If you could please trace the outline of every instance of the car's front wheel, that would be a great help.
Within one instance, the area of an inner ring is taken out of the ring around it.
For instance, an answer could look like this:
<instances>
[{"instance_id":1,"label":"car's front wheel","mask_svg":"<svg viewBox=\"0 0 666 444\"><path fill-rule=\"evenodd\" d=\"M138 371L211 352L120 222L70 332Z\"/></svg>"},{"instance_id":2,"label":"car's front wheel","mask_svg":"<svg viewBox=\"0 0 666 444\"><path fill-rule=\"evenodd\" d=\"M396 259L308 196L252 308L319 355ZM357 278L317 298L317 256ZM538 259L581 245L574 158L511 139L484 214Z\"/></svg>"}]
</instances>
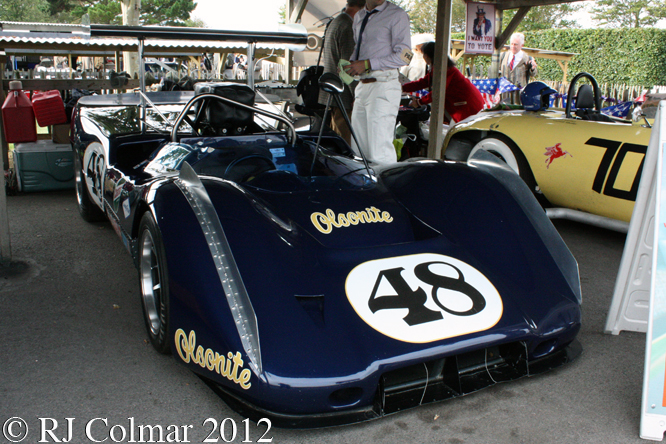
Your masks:
<instances>
[{"instance_id":1,"label":"car's front wheel","mask_svg":"<svg viewBox=\"0 0 666 444\"><path fill-rule=\"evenodd\" d=\"M160 231L151 213L146 211L141 220L139 230L139 278L140 278L144 319L151 343L158 352L165 354L170 354L169 329L169 298L168 273L165 253Z\"/></svg>"},{"instance_id":2,"label":"car's front wheel","mask_svg":"<svg viewBox=\"0 0 666 444\"><path fill-rule=\"evenodd\" d=\"M489 137L478 142L472 149L469 156L471 158L477 152L481 150L489 152L503 161L513 170L518 174L521 175L521 170L516 156L513 151L507 143L497 138Z\"/></svg>"},{"instance_id":3,"label":"car's front wheel","mask_svg":"<svg viewBox=\"0 0 666 444\"><path fill-rule=\"evenodd\" d=\"M550 204L541 191L535 179L529 164L524 155L516 145L512 141L498 135L499 136L485 138L478 142L472 149L469 155L470 159L477 151L482 150L489 152L503 161L523 179L542 206L547 208Z\"/></svg>"}]
</instances>

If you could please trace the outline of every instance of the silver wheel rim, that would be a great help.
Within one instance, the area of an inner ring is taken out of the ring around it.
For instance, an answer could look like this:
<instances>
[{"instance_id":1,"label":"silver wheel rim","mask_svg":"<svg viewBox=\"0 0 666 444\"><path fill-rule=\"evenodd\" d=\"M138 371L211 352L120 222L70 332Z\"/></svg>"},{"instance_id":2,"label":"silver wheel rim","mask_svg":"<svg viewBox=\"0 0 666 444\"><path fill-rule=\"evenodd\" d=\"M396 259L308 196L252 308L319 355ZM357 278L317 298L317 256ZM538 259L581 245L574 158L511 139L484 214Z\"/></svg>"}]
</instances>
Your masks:
<instances>
[{"instance_id":1,"label":"silver wheel rim","mask_svg":"<svg viewBox=\"0 0 666 444\"><path fill-rule=\"evenodd\" d=\"M518 174L520 174L518 163L515 156L509 146L500 140L492 138L488 138L481 141L476 144L470 153L470 157L479 150L484 150L494 155L502 160L513 170Z\"/></svg>"},{"instance_id":2,"label":"silver wheel rim","mask_svg":"<svg viewBox=\"0 0 666 444\"><path fill-rule=\"evenodd\" d=\"M159 334L161 323L158 307L159 306L162 293L161 289L160 268L155 249L155 245L151 232L145 229L142 237L140 255L140 272L143 302L147 321L151 332L155 337Z\"/></svg>"},{"instance_id":3,"label":"silver wheel rim","mask_svg":"<svg viewBox=\"0 0 666 444\"><path fill-rule=\"evenodd\" d=\"M76 168L75 181L75 186L77 201L80 206L82 204L83 182L82 172L81 172L80 168Z\"/></svg>"}]
</instances>

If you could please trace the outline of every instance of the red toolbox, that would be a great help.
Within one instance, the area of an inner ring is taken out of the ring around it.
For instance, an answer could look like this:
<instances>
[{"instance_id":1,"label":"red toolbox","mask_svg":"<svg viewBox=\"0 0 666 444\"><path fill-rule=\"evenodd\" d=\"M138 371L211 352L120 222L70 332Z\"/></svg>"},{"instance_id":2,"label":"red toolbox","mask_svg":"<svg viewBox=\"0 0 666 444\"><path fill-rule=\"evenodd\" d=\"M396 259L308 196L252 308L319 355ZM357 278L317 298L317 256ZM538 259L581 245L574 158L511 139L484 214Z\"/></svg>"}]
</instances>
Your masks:
<instances>
[{"instance_id":1,"label":"red toolbox","mask_svg":"<svg viewBox=\"0 0 666 444\"><path fill-rule=\"evenodd\" d=\"M32 103L36 119L39 126L44 127L51 125L55 125L67 123L67 119L65 111L64 103L60 95L59 91L55 90L33 93Z\"/></svg>"}]
</instances>

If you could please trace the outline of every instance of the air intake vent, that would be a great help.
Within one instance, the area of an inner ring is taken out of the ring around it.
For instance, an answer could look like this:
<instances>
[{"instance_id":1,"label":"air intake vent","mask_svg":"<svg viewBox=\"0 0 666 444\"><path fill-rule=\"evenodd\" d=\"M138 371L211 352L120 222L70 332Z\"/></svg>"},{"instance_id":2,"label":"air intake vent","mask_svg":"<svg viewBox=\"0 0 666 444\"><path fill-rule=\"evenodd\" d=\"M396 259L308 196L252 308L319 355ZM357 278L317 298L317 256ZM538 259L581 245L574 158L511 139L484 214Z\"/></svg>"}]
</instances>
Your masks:
<instances>
[{"instance_id":1,"label":"air intake vent","mask_svg":"<svg viewBox=\"0 0 666 444\"><path fill-rule=\"evenodd\" d=\"M527 352L524 343L512 343L418 364L385 373L381 379L379 393L383 413L387 414L424 404L464 395L498 383L516 379L528 375Z\"/></svg>"}]
</instances>

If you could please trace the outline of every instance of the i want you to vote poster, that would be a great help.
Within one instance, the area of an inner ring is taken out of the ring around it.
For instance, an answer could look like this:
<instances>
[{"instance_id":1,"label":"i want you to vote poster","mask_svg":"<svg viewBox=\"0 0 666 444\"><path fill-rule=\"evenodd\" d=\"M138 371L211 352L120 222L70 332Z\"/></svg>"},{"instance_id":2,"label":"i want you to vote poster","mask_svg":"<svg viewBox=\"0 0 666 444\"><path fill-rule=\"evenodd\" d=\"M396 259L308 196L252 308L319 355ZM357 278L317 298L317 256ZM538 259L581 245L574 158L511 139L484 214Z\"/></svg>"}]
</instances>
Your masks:
<instances>
[{"instance_id":1,"label":"i want you to vote poster","mask_svg":"<svg viewBox=\"0 0 666 444\"><path fill-rule=\"evenodd\" d=\"M467 4L466 27L465 52L469 54L492 54L494 50L494 37L496 32L495 25L495 6L492 4L471 2Z\"/></svg>"}]
</instances>

